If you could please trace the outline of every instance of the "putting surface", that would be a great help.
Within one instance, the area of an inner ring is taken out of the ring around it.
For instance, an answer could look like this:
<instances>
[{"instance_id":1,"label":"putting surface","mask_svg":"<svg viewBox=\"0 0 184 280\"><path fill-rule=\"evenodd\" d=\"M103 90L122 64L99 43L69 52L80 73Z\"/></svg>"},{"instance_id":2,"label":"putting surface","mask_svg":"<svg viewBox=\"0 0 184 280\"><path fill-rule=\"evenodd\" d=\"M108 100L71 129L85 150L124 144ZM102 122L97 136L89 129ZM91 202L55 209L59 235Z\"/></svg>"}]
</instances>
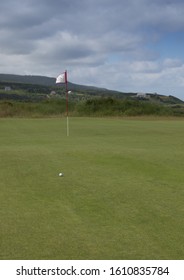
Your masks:
<instances>
[{"instance_id":1,"label":"putting surface","mask_svg":"<svg viewBox=\"0 0 184 280\"><path fill-rule=\"evenodd\" d=\"M87 118L70 118L70 136L66 137L66 119L0 119L0 259L105 259L184 259L184 253L184 153L184 120L139 120ZM65 175L60 177L60 171Z\"/></svg>"}]
</instances>

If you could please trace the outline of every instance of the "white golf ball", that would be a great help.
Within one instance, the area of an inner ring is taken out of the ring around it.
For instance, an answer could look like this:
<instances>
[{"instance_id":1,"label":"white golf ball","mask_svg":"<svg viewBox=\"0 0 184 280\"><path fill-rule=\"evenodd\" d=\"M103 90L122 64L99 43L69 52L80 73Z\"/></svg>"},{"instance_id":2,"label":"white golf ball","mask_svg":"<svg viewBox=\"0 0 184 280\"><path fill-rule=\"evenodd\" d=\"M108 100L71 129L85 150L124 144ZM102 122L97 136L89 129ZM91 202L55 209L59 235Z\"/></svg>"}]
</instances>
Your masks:
<instances>
[{"instance_id":1,"label":"white golf ball","mask_svg":"<svg viewBox=\"0 0 184 280\"><path fill-rule=\"evenodd\" d=\"M63 177L63 173L59 173L60 178L62 175Z\"/></svg>"}]
</instances>

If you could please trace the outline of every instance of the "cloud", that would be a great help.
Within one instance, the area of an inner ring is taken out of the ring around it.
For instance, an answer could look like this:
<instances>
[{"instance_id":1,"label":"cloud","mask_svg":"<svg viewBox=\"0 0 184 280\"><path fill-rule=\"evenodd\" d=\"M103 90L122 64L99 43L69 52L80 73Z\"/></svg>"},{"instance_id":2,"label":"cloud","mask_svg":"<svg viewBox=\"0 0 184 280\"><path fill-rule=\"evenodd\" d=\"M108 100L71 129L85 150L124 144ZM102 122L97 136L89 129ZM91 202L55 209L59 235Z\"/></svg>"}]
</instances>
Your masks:
<instances>
[{"instance_id":1,"label":"cloud","mask_svg":"<svg viewBox=\"0 0 184 280\"><path fill-rule=\"evenodd\" d=\"M149 0L69 0L42 0L38 1L34 0L17 1L11 0L1 0L0 5L0 72L24 74L35 74L55 76L63 69L69 69L69 79L74 82L99 86L125 91L130 90L140 91L145 90L153 91L160 90L163 94L168 89L177 87L179 96L183 95L183 61L182 52L178 53L170 45L176 33L184 31L184 4L182 0L157 0L153 1ZM167 86L163 87L162 82Z\"/></svg>"},{"instance_id":2,"label":"cloud","mask_svg":"<svg viewBox=\"0 0 184 280\"><path fill-rule=\"evenodd\" d=\"M183 66L184 62L182 60L178 59L176 59L166 58L163 62L163 67L168 68L179 68Z\"/></svg>"}]
</instances>

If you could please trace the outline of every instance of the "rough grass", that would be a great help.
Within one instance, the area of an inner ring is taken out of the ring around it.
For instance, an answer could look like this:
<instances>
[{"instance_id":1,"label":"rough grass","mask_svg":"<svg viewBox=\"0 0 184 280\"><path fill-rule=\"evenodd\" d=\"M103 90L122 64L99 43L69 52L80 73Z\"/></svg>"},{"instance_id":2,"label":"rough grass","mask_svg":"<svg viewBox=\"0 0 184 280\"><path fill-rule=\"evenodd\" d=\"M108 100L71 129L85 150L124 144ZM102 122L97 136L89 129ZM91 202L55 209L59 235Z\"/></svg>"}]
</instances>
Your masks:
<instances>
[{"instance_id":1,"label":"rough grass","mask_svg":"<svg viewBox=\"0 0 184 280\"><path fill-rule=\"evenodd\" d=\"M184 177L183 167L184 157L184 139L183 121L173 120L139 120L70 118L70 136L66 137L65 119L0 119L0 259L184 259L184 219L184 191L183 187ZM65 177L59 177L58 172L63 172Z\"/></svg>"}]
</instances>

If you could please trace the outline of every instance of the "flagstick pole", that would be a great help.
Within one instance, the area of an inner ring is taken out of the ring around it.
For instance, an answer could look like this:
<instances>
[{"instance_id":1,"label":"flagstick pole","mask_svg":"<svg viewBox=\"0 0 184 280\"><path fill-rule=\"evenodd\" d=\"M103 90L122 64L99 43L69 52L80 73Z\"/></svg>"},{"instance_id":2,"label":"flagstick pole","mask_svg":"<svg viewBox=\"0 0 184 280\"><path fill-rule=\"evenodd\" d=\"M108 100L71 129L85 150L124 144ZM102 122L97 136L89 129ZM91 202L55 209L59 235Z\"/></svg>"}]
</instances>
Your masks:
<instances>
[{"instance_id":1,"label":"flagstick pole","mask_svg":"<svg viewBox=\"0 0 184 280\"><path fill-rule=\"evenodd\" d=\"M66 110L67 124L67 136L69 136L69 123L68 108L68 86L67 75L67 71L65 71L65 80L66 94Z\"/></svg>"}]
</instances>

